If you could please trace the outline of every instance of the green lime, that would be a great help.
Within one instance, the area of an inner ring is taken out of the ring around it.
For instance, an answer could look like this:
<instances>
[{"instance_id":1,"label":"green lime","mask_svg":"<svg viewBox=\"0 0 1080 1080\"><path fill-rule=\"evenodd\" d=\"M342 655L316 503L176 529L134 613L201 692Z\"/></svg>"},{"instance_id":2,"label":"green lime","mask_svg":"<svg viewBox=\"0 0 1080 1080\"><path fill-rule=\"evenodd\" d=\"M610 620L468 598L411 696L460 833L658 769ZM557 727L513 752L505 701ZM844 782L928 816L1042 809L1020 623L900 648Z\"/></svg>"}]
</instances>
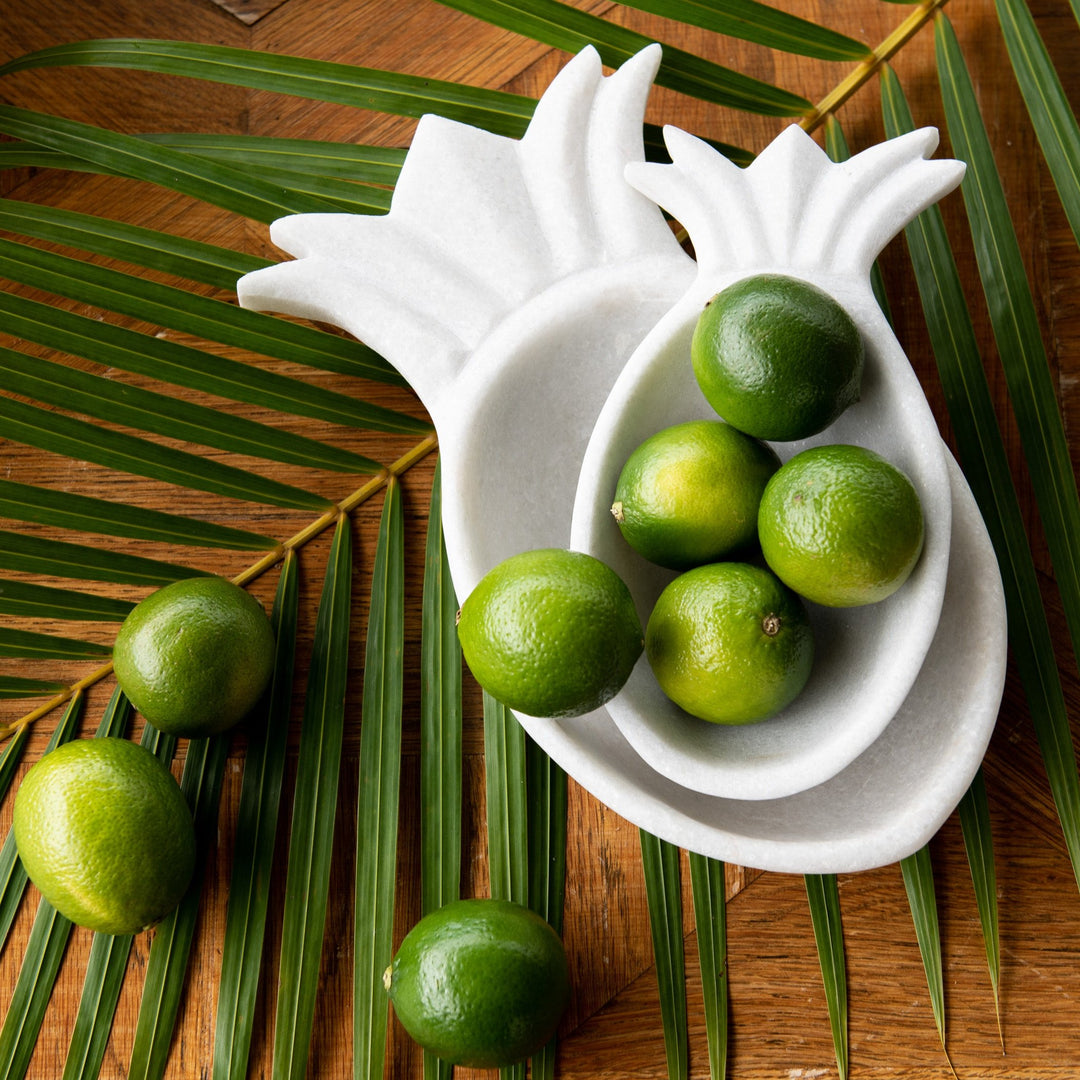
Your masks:
<instances>
[{"instance_id":1,"label":"green lime","mask_svg":"<svg viewBox=\"0 0 1080 1080\"><path fill-rule=\"evenodd\" d=\"M480 685L503 704L533 717L562 717L579 715L599 707L621 690L644 646L641 626L630 592L620 577L606 564L587 554L552 547L523 552L504 560L485 575L461 606L457 631L467 664Z\"/></svg>"},{"instance_id":2,"label":"green lime","mask_svg":"<svg viewBox=\"0 0 1080 1080\"><path fill-rule=\"evenodd\" d=\"M568 964L562 942L552 927L533 911L509 901L474 899L451 902L421 919L406 936L383 979L398 1018L412 1038L436 1056L456 1064L480 1068L504 1067L525 1059L548 1043L570 998Z\"/></svg>"},{"instance_id":3,"label":"green lime","mask_svg":"<svg viewBox=\"0 0 1080 1080\"><path fill-rule=\"evenodd\" d=\"M45 899L71 922L107 934L135 934L153 925L175 908L187 888L195 866L196 843L191 813L177 782L165 765L146 748L122 738L92 738L65 743L43 756L26 774L15 796L13 829L19 857L29 877Z\"/></svg>"},{"instance_id":4,"label":"green lime","mask_svg":"<svg viewBox=\"0 0 1080 1080\"><path fill-rule=\"evenodd\" d=\"M815 447L797 454L776 473L766 488L759 511L759 538L767 564L790 587L811 601L834 608L874 603L889 596L906 581L917 562L923 546L924 522L920 500L912 482L902 471L871 450L849 444Z\"/></svg>"},{"instance_id":5,"label":"green lime","mask_svg":"<svg viewBox=\"0 0 1080 1080\"><path fill-rule=\"evenodd\" d=\"M768 480L781 464L773 448L721 421L699 420L679 424L657 432L636 448L625 463L617 483L612 512L627 543L647 559L667 568L684 569L716 560L756 543L758 502Z\"/></svg>"},{"instance_id":6,"label":"green lime","mask_svg":"<svg viewBox=\"0 0 1080 1080\"><path fill-rule=\"evenodd\" d=\"M201 737L225 731L248 713L266 688L273 670L275 642L269 621L259 602L245 590L223 578L210 576L178 581L161 588L135 606L121 626L113 650L114 669L121 688L138 711L159 730L182 737Z\"/></svg>"},{"instance_id":7,"label":"green lime","mask_svg":"<svg viewBox=\"0 0 1080 1080\"><path fill-rule=\"evenodd\" d=\"M711 722L733 725L757 722L773 715L795 700L809 678L814 656L814 640L806 609L799 598L766 569L746 563L722 562L691 569L669 583L657 600L646 627L646 655L662 691L689 714Z\"/></svg>"},{"instance_id":8,"label":"green lime","mask_svg":"<svg viewBox=\"0 0 1080 1080\"><path fill-rule=\"evenodd\" d=\"M758 438L789 441L805 438L824 429L859 397L865 350L860 332L846 311L830 295L805 281L772 273L745 278L715 295L700 316L693 335L691 353L694 372L706 399L720 416L735 427Z\"/></svg>"}]
</instances>

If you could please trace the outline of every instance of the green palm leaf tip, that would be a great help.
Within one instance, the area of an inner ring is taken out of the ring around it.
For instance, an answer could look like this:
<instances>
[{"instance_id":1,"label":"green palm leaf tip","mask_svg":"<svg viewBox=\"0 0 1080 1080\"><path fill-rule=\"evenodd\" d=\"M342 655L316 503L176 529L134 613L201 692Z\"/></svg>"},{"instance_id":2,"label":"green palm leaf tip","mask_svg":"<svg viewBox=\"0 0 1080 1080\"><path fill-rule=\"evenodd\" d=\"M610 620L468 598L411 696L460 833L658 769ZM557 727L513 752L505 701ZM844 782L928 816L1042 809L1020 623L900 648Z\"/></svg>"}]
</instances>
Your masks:
<instances>
[{"instance_id":1,"label":"green palm leaf tip","mask_svg":"<svg viewBox=\"0 0 1080 1080\"><path fill-rule=\"evenodd\" d=\"M51 634L0 626L0 657L11 658L56 659L84 659L101 658L111 655L111 646Z\"/></svg>"},{"instance_id":2,"label":"green palm leaf tip","mask_svg":"<svg viewBox=\"0 0 1080 1080\"><path fill-rule=\"evenodd\" d=\"M804 877L832 1031L838 1074L844 1080L848 1074L849 1056L847 984L838 884L836 875L808 874Z\"/></svg>"},{"instance_id":3,"label":"green palm leaf tip","mask_svg":"<svg viewBox=\"0 0 1080 1080\"><path fill-rule=\"evenodd\" d=\"M728 1042L728 994L725 866L723 862L690 852L689 863L698 946L699 965L701 973L711 1080L724 1080L726 1073Z\"/></svg>"},{"instance_id":4,"label":"green palm leaf tip","mask_svg":"<svg viewBox=\"0 0 1080 1080\"><path fill-rule=\"evenodd\" d=\"M980 769L960 804L959 811L966 853L973 883L984 941L984 946L998 1020L999 1034L1004 1045L999 996L1000 950L996 875L988 800L983 773Z\"/></svg>"},{"instance_id":5,"label":"green palm leaf tip","mask_svg":"<svg viewBox=\"0 0 1080 1080\"><path fill-rule=\"evenodd\" d=\"M356 1080L382 1076L385 1060L389 1002L382 976L391 962L397 855L403 705L404 595L404 549L402 501L399 482L392 477L386 489L375 556L367 629L361 727L354 921L353 1073Z\"/></svg>"},{"instance_id":6,"label":"green palm leaf tip","mask_svg":"<svg viewBox=\"0 0 1080 1080\"><path fill-rule=\"evenodd\" d=\"M349 519L342 515L334 533L316 621L300 737L286 879L273 1049L273 1074L279 1080L306 1075L326 918L344 723L351 600L352 551Z\"/></svg>"},{"instance_id":7,"label":"green palm leaf tip","mask_svg":"<svg viewBox=\"0 0 1080 1080\"><path fill-rule=\"evenodd\" d=\"M902 860L900 865L924 970L934 1018L943 1049L946 1045L944 987L940 937L934 880L929 848L925 846Z\"/></svg>"},{"instance_id":8,"label":"green palm leaf tip","mask_svg":"<svg viewBox=\"0 0 1080 1080\"><path fill-rule=\"evenodd\" d=\"M669 1080L687 1080L689 1074L688 1051L688 1026L683 938L680 862L680 853L677 847L639 828L639 834L661 1013L664 1031L665 1055Z\"/></svg>"},{"instance_id":9,"label":"green palm leaf tip","mask_svg":"<svg viewBox=\"0 0 1080 1080\"><path fill-rule=\"evenodd\" d=\"M212 1077L216 1080L241 1080L247 1073L269 902L269 892L285 768L292 697L299 596L299 565L294 549L285 556L271 617L275 638L275 661L271 684L263 704L249 726L227 908L214 1041Z\"/></svg>"}]
</instances>

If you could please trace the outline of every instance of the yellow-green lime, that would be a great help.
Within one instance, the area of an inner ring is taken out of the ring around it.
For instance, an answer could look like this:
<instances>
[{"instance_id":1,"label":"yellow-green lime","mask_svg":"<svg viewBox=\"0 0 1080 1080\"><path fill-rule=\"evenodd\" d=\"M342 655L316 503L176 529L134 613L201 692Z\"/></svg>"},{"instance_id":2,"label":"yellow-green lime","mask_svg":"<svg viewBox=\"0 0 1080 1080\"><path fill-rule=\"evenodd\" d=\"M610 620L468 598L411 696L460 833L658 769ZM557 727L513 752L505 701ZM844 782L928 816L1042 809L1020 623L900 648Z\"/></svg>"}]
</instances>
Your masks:
<instances>
[{"instance_id":1,"label":"yellow-green lime","mask_svg":"<svg viewBox=\"0 0 1080 1080\"><path fill-rule=\"evenodd\" d=\"M865 349L859 330L844 308L826 292L807 282L783 275L763 274L742 279L714 296L700 316L693 333L691 352L694 373L705 397L721 417L742 431L762 439L786 441L804 439L824 429L859 397Z\"/></svg>"},{"instance_id":2,"label":"yellow-green lime","mask_svg":"<svg viewBox=\"0 0 1080 1080\"><path fill-rule=\"evenodd\" d=\"M797 454L780 469L768 484L759 509L759 535L767 565L790 587L812 602L842 608L876 602L888 597L906 581L917 562L923 546L924 518L918 493L905 473L876 453L863 447L839 444L812 448Z\"/></svg>"},{"instance_id":3,"label":"yellow-green lime","mask_svg":"<svg viewBox=\"0 0 1080 1080\"><path fill-rule=\"evenodd\" d=\"M483 577L461 606L457 630L465 659L476 680L496 699L513 709L536 717L563 717L584 714L604 704L622 688L643 648L641 624L627 586L611 567L586 553L548 547L519 553L498 564Z\"/></svg>"},{"instance_id":4,"label":"yellow-green lime","mask_svg":"<svg viewBox=\"0 0 1080 1080\"><path fill-rule=\"evenodd\" d=\"M122 624L113 649L114 668L120 687L140 713L161 731L184 737L201 737L223 732L242 719L253 707L268 684L273 669L275 645L272 627L260 603L242 588L221 577L207 576L174 582L153 593L134 607Z\"/></svg>"},{"instance_id":5,"label":"yellow-green lime","mask_svg":"<svg viewBox=\"0 0 1080 1080\"><path fill-rule=\"evenodd\" d=\"M71 922L107 934L134 934L152 926L177 906L194 871L196 847L194 828L188 805L173 775L152 752L137 744L122 738L92 738L65 743L45 755L27 772L15 796L13 829L19 857L29 877L45 899Z\"/></svg>"},{"instance_id":6,"label":"yellow-green lime","mask_svg":"<svg viewBox=\"0 0 1080 1080\"><path fill-rule=\"evenodd\" d=\"M731 725L752 723L771 717L792 702L805 686L813 665L814 637L806 610L800 599L765 568L746 563L722 562L690 569L669 583L658 598L646 627L646 655L662 691L685 711L706 721Z\"/></svg>"},{"instance_id":7,"label":"yellow-green lime","mask_svg":"<svg viewBox=\"0 0 1080 1080\"><path fill-rule=\"evenodd\" d=\"M406 936L383 978L397 1017L413 1039L438 1057L455 1064L492 1069L522 1061L548 1043L569 1000L570 988L567 959L562 942L550 925L529 909L508 901L473 899L452 902L422 918Z\"/></svg>"},{"instance_id":8,"label":"yellow-green lime","mask_svg":"<svg viewBox=\"0 0 1080 1080\"><path fill-rule=\"evenodd\" d=\"M640 444L628 458L618 478L612 512L627 543L647 559L667 568L682 569L714 561L757 543L757 506L768 479L780 467L780 459L769 446L719 420L694 420L660 430Z\"/></svg>"}]
</instances>

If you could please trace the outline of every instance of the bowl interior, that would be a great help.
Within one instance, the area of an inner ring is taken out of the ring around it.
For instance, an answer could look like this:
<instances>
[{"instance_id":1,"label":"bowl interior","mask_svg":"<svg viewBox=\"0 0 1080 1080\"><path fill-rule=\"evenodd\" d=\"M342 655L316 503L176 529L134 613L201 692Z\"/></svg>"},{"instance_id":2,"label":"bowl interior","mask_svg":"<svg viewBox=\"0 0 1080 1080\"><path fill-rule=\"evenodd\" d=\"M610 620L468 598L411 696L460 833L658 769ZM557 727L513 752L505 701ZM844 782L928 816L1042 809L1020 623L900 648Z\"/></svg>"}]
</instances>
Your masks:
<instances>
[{"instance_id":1,"label":"bowl interior","mask_svg":"<svg viewBox=\"0 0 1080 1080\"><path fill-rule=\"evenodd\" d=\"M937 625L945 586L951 526L951 503L943 447L920 387L890 331L848 297L843 301L863 330L868 356L861 399L820 435L798 443L773 443L783 461L807 446L848 442L874 449L910 475L925 509L926 538L920 562L904 586L883 602L856 608L830 609L808 604L817 642L814 668L804 692L783 712L759 724L732 727L708 723L689 715L665 697L643 656L623 690L606 708L632 747L656 772L696 792L745 800L775 799L815 786L842 770L877 738L904 701L922 665ZM583 458L570 543L610 564L628 583L644 625L659 593L675 574L647 562L626 544L609 512L619 472L630 452L648 436L673 423L716 416L697 387L689 357L690 339L700 306L697 302L679 306L643 343L609 394Z\"/></svg>"}]
</instances>

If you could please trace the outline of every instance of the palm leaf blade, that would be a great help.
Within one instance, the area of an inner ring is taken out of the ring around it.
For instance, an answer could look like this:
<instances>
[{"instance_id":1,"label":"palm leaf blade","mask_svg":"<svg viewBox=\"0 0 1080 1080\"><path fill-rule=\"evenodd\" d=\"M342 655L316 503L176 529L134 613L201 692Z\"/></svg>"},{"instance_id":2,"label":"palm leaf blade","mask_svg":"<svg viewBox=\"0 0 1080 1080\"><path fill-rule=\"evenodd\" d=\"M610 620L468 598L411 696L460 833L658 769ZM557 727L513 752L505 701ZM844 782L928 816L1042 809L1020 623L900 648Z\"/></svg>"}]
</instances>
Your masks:
<instances>
[{"instance_id":1,"label":"palm leaf blade","mask_svg":"<svg viewBox=\"0 0 1080 1080\"><path fill-rule=\"evenodd\" d=\"M0 227L26 235L117 258L135 265L164 270L190 280L230 290L241 275L271 265L270 261L243 253L159 231L61 208L41 205L5 198L0 200Z\"/></svg>"},{"instance_id":2,"label":"palm leaf blade","mask_svg":"<svg viewBox=\"0 0 1080 1080\"><path fill-rule=\"evenodd\" d=\"M403 380L386 362L357 343L263 313L247 310L209 297L11 241L0 241L0 274L12 280L116 312L255 353L323 369L342 367L345 374L358 374L399 385Z\"/></svg>"},{"instance_id":3,"label":"palm leaf blade","mask_svg":"<svg viewBox=\"0 0 1080 1080\"><path fill-rule=\"evenodd\" d=\"M97 620L121 622L133 606L130 601L94 595L82 592L8 579L0 583L0 613L16 615L32 619Z\"/></svg>"},{"instance_id":4,"label":"palm leaf blade","mask_svg":"<svg viewBox=\"0 0 1080 1080\"><path fill-rule=\"evenodd\" d=\"M718 33L754 42L778 51L836 61L857 61L866 59L871 51L863 44L847 36L754 0L620 0L624 5Z\"/></svg>"},{"instance_id":5,"label":"palm leaf blade","mask_svg":"<svg viewBox=\"0 0 1080 1080\"><path fill-rule=\"evenodd\" d=\"M943 970L935 888L929 848L925 846L901 861L901 870L915 929L917 941L924 968L934 1018L943 1048L946 1042Z\"/></svg>"},{"instance_id":6,"label":"palm leaf blade","mask_svg":"<svg viewBox=\"0 0 1080 1080\"><path fill-rule=\"evenodd\" d=\"M275 540L252 532L200 521L162 512L62 491L53 491L0 478L0 514L11 519L34 522L84 532L206 547L258 551L273 549L278 545Z\"/></svg>"},{"instance_id":7,"label":"palm leaf blade","mask_svg":"<svg viewBox=\"0 0 1080 1080\"><path fill-rule=\"evenodd\" d=\"M962 422L970 434L963 462L1002 566L1012 646L1030 704L1032 718L1075 874L1080 881L1080 785L1061 683L1054 659L1054 648L1028 543L1007 463L988 393L983 391L981 364L952 256L938 215L929 210L917 220L921 232L908 232L933 260L924 268L924 305L934 302L937 319L928 319L928 326L943 326L935 347L940 368L943 357L964 366L951 374L955 401L970 403L953 418L960 436ZM1050 398L1021 393L1034 412L1026 417L1031 423L1060 432L1060 418L1052 391ZM964 63L946 22L939 22L939 43L948 71L955 71L961 89L971 87L956 65ZM1027 458L1038 500L1051 480L1033 476L1040 466L1047 467L1041 455ZM971 98L965 90L963 117L978 130L979 125L970 114ZM936 280L950 290L944 301L936 297ZM1015 362L1006 365L1010 381L1018 375ZM1061 580L1068 576L1068 562L1061 565ZM962 101L952 101L958 112ZM979 229L989 241L989 230ZM985 150L984 133L979 152ZM952 82L943 75L943 86ZM1073 500L1064 495L1066 505Z\"/></svg>"},{"instance_id":8,"label":"palm leaf blade","mask_svg":"<svg viewBox=\"0 0 1080 1080\"><path fill-rule=\"evenodd\" d=\"M639 834L663 1028L668 1080L686 1080L689 1074L688 1053L688 1023L685 984L681 890L679 848L639 828Z\"/></svg>"},{"instance_id":9,"label":"palm leaf blade","mask_svg":"<svg viewBox=\"0 0 1080 1080\"><path fill-rule=\"evenodd\" d=\"M147 966L128 1074L132 1080L158 1080L164 1073L185 981L189 956L198 916L203 873L200 861L188 890L177 908L156 927ZM181 784L193 813L201 860L205 860L206 849L215 831L220 791L228 750L228 736L216 736L211 738L189 740Z\"/></svg>"},{"instance_id":10,"label":"palm leaf blade","mask_svg":"<svg viewBox=\"0 0 1080 1080\"><path fill-rule=\"evenodd\" d=\"M115 469L229 497L297 509L324 510L330 505L328 500L294 487L185 451L168 447L0 395L0 428L7 438L44 450Z\"/></svg>"},{"instance_id":11,"label":"palm leaf blade","mask_svg":"<svg viewBox=\"0 0 1080 1080\"><path fill-rule=\"evenodd\" d=\"M428 431L429 425L393 410L371 405L273 372L161 338L150 336L8 293L0 292L0 307L6 331L31 341L127 371L244 403L339 424L402 433Z\"/></svg>"},{"instance_id":12,"label":"palm leaf blade","mask_svg":"<svg viewBox=\"0 0 1080 1080\"><path fill-rule=\"evenodd\" d=\"M1001 1026L999 988L1000 974L1000 940L997 895L997 887L990 814L984 776L980 768L958 807L962 831L980 919L988 968L1000 1030Z\"/></svg>"},{"instance_id":13,"label":"palm leaf blade","mask_svg":"<svg viewBox=\"0 0 1080 1080\"><path fill-rule=\"evenodd\" d=\"M725 866L723 862L690 852L689 864L698 948L699 968L701 974L711 1080L725 1080L728 1051L728 994Z\"/></svg>"},{"instance_id":14,"label":"palm leaf blade","mask_svg":"<svg viewBox=\"0 0 1080 1080\"><path fill-rule=\"evenodd\" d=\"M292 696L299 595L299 566L295 551L288 552L284 561L271 618L276 642L274 670L265 706L265 717L250 725L239 809L223 946L214 1045L213 1076L217 1079L246 1076L269 901L269 888L282 793Z\"/></svg>"},{"instance_id":15,"label":"palm leaf blade","mask_svg":"<svg viewBox=\"0 0 1080 1080\"><path fill-rule=\"evenodd\" d=\"M355 473L375 473L381 466L371 459L278 428L97 375L0 347L0 371L4 378L5 389L48 405L184 442L309 468Z\"/></svg>"},{"instance_id":16,"label":"palm leaf blade","mask_svg":"<svg viewBox=\"0 0 1080 1080\"><path fill-rule=\"evenodd\" d=\"M325 926L344 723L345 685L347 670L352 552L348 519L342 516L335 530L318 612L300 737L296 788L290 834L272 1062L275 1077L304 1077L307 1067Z\"/></svg>"},{"instance_id":17,"label":"palm leaf blade","mask_svg":"<svg viewBox=\"0 0 1080 1080\"><path fill-rule=\"evenodd\" d=\"M0 66L0 75L42 66L84 65L129 68L203 79L413 117L431 112L508 136L520 136L535 106L535 101L518 95L350 65L229 47L149 39L115 39L72 43L33 52Z\"/></svg>"},{"instance_id":18,"label":"palm leaf blade","mask_svg":"<svg viewBox=\"0 0 1080 1080\"><path fill-rule=\"evenodd\" d=\"M83 640L9 627L0 627L0 657L46 659L88 659L111 655L111 647Z\"/></svg>"},{"instance_id":19,"label":"palm leaf blade","mask_svg":"<svg viewBox=\"0 0 1080 1080\"><path fill-rule=\"evenodd\" d=\"M155 146L142 139L91 125L14 106L0 105L0 130L10 136L68 153L118 174L152 183L202 200L264 223L290 213L323 212L334 209L333 204L296 192L287 192L283 200L281 187L217 162L162 146Z\"/></svg>"},{"instance_id":20,"label":"palm leaf blade","mask_svg":"<svg viewBox=\"0 0 1080 1080\"><path fill-rule=\"evenodd\" d=\"M995 0L998 16L1015 74L1041 147L1075 238L1080 242L1080 127L1027 6L1022 0Z\"/></svg>"},{"instance_id":21,"label":"palm leaf blade","mask_svg":"<svg viewBox=\"0 0 1080 1080\"><path fill-rule=\"evenodd\" d=\"M838 883L835 875L807 874L804 878L828 1009L839 1076L843 1080L847 1077L849 1059L847 982Z\"/></svg>"},{"instance_id":22,"label":"palm leaf blade","mask_svg":"<svg viewBox=\"0 0 1080 1080\"><path fill-rule=\"evenodd\" d=\"M587 45L594 45L607 65L617 67L649 44L650 39L634 31L554 0L438 0L445 5L561 49L576 53ZM810 110L811 103L802 97L702 59L665 44L661 66L656 79L657 84L715 104L773 116L798 116Z\"/></svg>"},{"instance_id":23,"label":"palm leaf blade","mask_svg":"<svg viewBox=\"0 0 1080 1080\"><path fill-rule=\"evenodd\" d=\"M355 887L354 943L353 1074L357 1079L382 1076L384 1066L389 1003L382 975L391 963L396 871L403 707L404 593L404 532L399 482L393 478L387 486L375 556L368 623L362 709Z\"/></svg>"},{"instance_id":24,"label":"palm leaf blade","mask_svg":"<svg viewBox=\"0 0 1080 1080\"><path fill-rule=\"evenodd\" d=\"M106 582L154 586L205 573L190 567L71 542L36 536L31 537L9 530L0 529L0 570L12 570L28 573Z\"/></svg>"}]
</instances>

